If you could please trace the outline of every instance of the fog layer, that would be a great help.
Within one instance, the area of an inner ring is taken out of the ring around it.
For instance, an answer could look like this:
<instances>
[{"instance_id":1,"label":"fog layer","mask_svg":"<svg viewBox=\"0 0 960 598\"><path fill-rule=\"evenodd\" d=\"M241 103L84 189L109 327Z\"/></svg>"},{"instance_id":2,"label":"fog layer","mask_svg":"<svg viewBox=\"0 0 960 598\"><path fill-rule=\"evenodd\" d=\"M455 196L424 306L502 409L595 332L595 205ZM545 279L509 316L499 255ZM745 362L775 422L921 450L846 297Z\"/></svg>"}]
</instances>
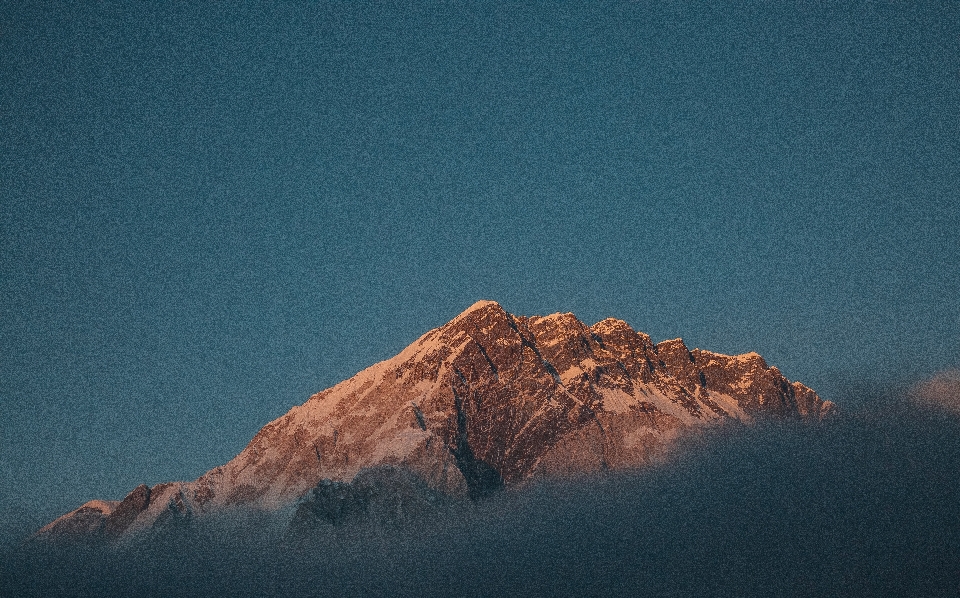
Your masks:
<instances>
[{"instance_id":1,"label":"fog layer","mask_svg":"<svg viewBox=\"0 0 960 598\"><path fill-rule=\"evenodd\" d=\"M281 523L269 519L185 524L123 547L65 546L54 548L26 545L4 555L1 587L5 594L30 596L193 595L415 596L574 595L766 596L775 595L956 595L960 585L960 418L955 412L891 399L870 410L846 414L822 425L770 424L722 429L692 441L670 463L642 472L536 485L507 491L474 503L453 503L406 520L314 526L308 533L290 534Z\"/></svg>"}]
</instances>

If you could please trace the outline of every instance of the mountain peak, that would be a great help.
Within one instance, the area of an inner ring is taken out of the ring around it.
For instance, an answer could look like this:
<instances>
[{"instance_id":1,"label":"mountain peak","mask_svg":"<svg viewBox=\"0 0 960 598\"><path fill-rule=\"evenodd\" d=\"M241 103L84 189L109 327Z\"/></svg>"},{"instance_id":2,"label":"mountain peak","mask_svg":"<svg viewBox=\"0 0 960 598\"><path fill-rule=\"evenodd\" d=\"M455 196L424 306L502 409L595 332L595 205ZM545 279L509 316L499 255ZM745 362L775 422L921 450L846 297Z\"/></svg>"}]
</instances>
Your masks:
<instances>
[{"instance_id":1,"label":"mountain peak","mask_svg":"<svg viewBox=\"0 0 960 598\"><path fill-rule=\"evenodd\" d=\"M476 302L459 314L442 328L453 325L464 320L490 318L490 317L501 318L508 316L507 312L496 301L484 300Z\"/></svg>"},{"instance_id":2,"label":"mountain peak","mask_svg":"<svg viewBox=\"0 0 960 598\"><path fill-rule=\"evenodd\" d=\"M498 302L491 300L479 300L473 304L465 310L460 314L463 315L475 311L490 308L502 309Z\"/></svg>"},{"instance_id":3,"label":"mountain peak","mask_svg":"<svg viewBox=\"0 0 960 598\"><path fill-rule=\"evenodd\" d=\"M240 455L191 482L135 488L122 503L80 510L83 529L100 529L110 537L148 528L173 518L196 517L238 507L278 510L297 504L324 480L346 485L370 468L399 467L419 479L431 491L449 496L478 498L502 486L520 485L531 479L642 467L659 459L685 432L734 420L748 423L759 417L820 419L833 407L802 384L788 381L756 355L730 356L687 348L680 339L656 343L621 320L609 318L589 327L569 313L527 317L510 315L495 301L478 301L445 325L428 332L403 351L318 394L260 430Z\"/></svg>"}]
</instances>

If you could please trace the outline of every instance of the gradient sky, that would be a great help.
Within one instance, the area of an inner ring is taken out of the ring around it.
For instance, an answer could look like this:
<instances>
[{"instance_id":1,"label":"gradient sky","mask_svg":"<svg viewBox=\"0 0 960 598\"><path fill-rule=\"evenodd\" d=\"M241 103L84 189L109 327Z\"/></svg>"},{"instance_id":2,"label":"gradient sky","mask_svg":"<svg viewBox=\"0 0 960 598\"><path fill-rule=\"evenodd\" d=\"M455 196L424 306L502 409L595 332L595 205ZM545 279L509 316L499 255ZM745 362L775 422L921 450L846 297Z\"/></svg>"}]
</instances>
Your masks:
<instances>
[{"instance_id":1,"label":"gradient sky","mask_svg":"<svg viewBox=\"0 0 960 598\"><path fill-rule=\"evenodd\" d=\"M953 2L744 3L720 8L672 2L480 4L317 2L161 7L146 4L1 2L0 10L0 518L8 538L93 498L119 499L137 484L192 478L234 456L262 425L321 390L396 352L480 299L494 299L516 315L572 312L589 324L612 315L660 340L682 336L692 346L733 354L753 350L829 399L842 400L851 385L907 384L960 362L960 4Z\"/></svg>"}]
</instances>

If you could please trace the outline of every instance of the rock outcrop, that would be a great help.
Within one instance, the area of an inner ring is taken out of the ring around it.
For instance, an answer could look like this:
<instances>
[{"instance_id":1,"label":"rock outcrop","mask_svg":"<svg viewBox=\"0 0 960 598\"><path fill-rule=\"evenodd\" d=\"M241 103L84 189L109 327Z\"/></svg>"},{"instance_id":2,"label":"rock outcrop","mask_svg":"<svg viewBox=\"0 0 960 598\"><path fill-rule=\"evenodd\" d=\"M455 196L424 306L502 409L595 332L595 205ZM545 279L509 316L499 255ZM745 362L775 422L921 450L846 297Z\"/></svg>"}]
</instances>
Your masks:
<instances>
[{"instance_id":1,"label":"rock outcrop","mask_svg":"<svg viewBox=\"0 0 960 598\"><path fill-rule=\"evenodd\" d=\"M392 466L416 476L430 492L450 497L474 498L541 476L567 476L604 470L642 467L658 457L679 436L692 429L732 421L749 422L762 417L820 420L834 408L804 385L789 381L754 352L734 357L686 347L681 339L656 343L621 320L607 319L589 327L570 314L524 317L508 314L496 302L480 301L442 327L430 331L401 352L316 395L262 428L238 456L194 481L138 487L119 504L102 502L98 516L92 502L46 526L40 534L55 535L68 524L114 537L150 528L168 519L196 517L234 507L274 510L306 504L323 513L340 504L328 496L344 494L345 505L362 504L372 495L364 475L359 486L346 486L364 470Z\"/></svg>"},{"instance_id":2,"label":"rock outcrop","mask_svg":"<svg viewBox=\"0 0 960 598\"><path fill-rule=\"evenodd\" d=\"M65 541L82 540L101 537L104 533L105 522L121 501L91 500L72 511L67 513L46 525L35 534L40 537L47 537Z\"/></svg>"}]
</instances>

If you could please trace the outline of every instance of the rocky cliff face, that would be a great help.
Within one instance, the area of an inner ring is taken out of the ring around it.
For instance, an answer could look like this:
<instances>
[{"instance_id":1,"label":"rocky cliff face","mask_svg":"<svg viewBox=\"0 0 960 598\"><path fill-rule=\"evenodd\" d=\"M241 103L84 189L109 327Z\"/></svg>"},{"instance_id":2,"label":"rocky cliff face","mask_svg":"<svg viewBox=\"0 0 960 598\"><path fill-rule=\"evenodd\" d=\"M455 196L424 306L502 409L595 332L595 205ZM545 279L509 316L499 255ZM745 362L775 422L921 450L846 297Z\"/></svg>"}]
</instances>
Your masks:
<instances>
[{"instance_id":1,"label":"rocky cliff face","mask_svg":"<svg viewBox=\"0 0 960 598\"><path fill-rule=\"evenodd\" d=\"M657 457L680 435L694 428L732 421L749 422L759 417L821 419L834 408L802 384L789 381L754 352L734 357L686 347L680 339L657 343L620 320L608 319L589 327L570 314L527 317L512 316L494 302L481 301L441 328L430 331L393 358L365 369L353 377L316 395L264 427L238 456L196 480L138 487L120 503L91 502L42 529L41 535L76 527L113 537L147 529L165 521L201 516L236 506L272 510L295 506L323 481L347 483L369 468L393 467L415 475L432 492L451 497L480 497L502 486L516 485L539 476L566 476L603 470L641 467Z\"/></svg>"}]
</instances>

